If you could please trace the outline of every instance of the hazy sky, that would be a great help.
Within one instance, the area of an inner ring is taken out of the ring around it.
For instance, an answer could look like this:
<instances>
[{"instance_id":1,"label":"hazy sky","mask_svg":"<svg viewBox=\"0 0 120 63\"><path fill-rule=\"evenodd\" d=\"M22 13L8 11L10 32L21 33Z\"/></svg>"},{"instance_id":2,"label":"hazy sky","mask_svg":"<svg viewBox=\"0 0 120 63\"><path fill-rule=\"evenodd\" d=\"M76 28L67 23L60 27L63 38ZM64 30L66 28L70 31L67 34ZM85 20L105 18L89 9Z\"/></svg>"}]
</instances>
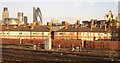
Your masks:
<instances>
[{"instance_id":1,"label":"hazy sky","mask_svg":"<svg viewBox=\"0 0 120 63\"><path fill-rule=\"evenodd\" d=\"M62 20L66 20L71 23L75 23L78 20L83 20L98 19L104 19L105 14L108 13L109 10L112 10L113 14L117 15L118 11L118 2L115 0L105 0L107 1L100 0L102 1L94 0L90 1L84 0L68 0L70 1L66 0L67 1L60 0L62 1L54 0L34 0L36 1L30 0L24 0L26 1L22 0L18 1L14 0L10 1L12 0L2 0L0 4L0 20L2 19L1 14L3 10L3 7L8 7L9 9L10 17L13 18L11 17L16 17L18 11L19 12L23 12L25 16L28 16L28 20L30 20L27 22L32 22L33 20L32 16L33 12L32 14L33 7L39 7L41 10L43 17L44 24L45 23L49 21L53 18L57 18L61 21Z\"/></svg>"}]
</instances>

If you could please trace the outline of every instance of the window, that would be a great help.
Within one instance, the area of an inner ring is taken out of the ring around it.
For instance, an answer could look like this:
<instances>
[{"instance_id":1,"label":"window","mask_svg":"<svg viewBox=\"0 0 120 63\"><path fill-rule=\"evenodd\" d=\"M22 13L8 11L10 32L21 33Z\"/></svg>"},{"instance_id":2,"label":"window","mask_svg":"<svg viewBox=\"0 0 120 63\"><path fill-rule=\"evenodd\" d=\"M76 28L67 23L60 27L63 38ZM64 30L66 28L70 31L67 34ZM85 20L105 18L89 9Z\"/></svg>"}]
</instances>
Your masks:
<instances>
[{"instance_id":1,"label":"window","mask_svg":"<svg viewBox=\"0 0 120 63\"><path fill-rule=\"evenodd\" d=\"M44 32L44 36L45 34L47 37L48 33L49 32Z\"/></svg>"},{"instance_id":2,"label":"window","mask_svg":"<svg viewBox=\"0 0 120 63\"><path fill-rule=\"evenodd\" d=\"M59 35L63 35L63 33L61 32L59 33L57 34Z\"/></svg>"},{"instance_id":3,"label":"window","mask_svg":"<svg viewBox=\"0 0 120 63\"><path fill-rule=\"evenodd\" d=\"M71 38L66 38L68 40Z\"/></svg>"},{"instance_id":4,"label":"window","mask_svg":"<svg viewBox=\"0 0 120 63\"><path fill-rule=\"evenodd\" d=\"M82 37L84 35L82 31L81 34Z\"/></svg>"},{"instance_id":5,"label":"window","mask_svg":"<svg viewBox=\"0 0 120 63\"><path fill-rule=\"evenodd\" d=\"M67 37L69 34L69 32L64 33L66 34Z\"/></svg>"},{"instance_id":6,"label":"window","mask_svg":"<svg viewBox=\"0 0 120 63\"><path fill-rule=\"evenodd\" d=\"M103 33L98 34L101 36L102 36L105 34Z\"/></svg>"},{"instance_id":7,"label":"window","mask_svg":"<svg viewBox=\"0 0 120 63\"><path fill-rule=\"evenodd\" d=\"M74 32L74 35L77 35L77 32Z\"/></svg>"},{"instance_id":8,"label":"window","mask_svg":"<svg viewBox=\"0 0 120 63\"><path fill-rule=\"evenodd\" d=\"M98 33L95 33L95 36L98 36Z\"/></svg>"},{"instance_id":9,"label":"window","mask_svg":"<svg viewBox=\"0 0 120 63\"><path fill-rule=\"evenodd\" d=\"M33 33L34 36L36 33Z\"/></svg>"},{"instance_id":10,"label":"window","mask_svg":"<svg viewBox=\"0 0 120 63\"><path fill-rule=\"evenodd\" d=\"M93 36L93 33L89 34L92 36Z\"/></svg>"},{"instance_id":11,"label":"window","mask_svg":"<svg viewBox=\"0 0 120 63\"><path fill-rule=\"evenodd\" d=\"M42 32L39 32L38 35L42 36Z\"/></svg>"},{"instance_id":12,"label":"window","mask_svg":"<svg viewBox=\"0 0 120 63\"><path fill-rule=\"evenodd\" d=\"M12 35L14 35L14 33L9 33Z\"/></svg>"},{"instance_id":13,"label":"window","mask_svg":"<svg viewBox=\"0 0 120 63\"><path fill-rule=\"evenodd\" d=\"M86 32L84 32L84 36L88 36L88 33Z\"/></svg>"},{"instance_id":14,"label":"window","mask_svg":"<svg viewBox=\"0 0 120 63\"><path fill-rule=\"evenodd\" d=\"M18 34L23 34L21 32Z\"/></svg>"},{"instance_id":15,"label":"window","mask_svg":"<svg viewBox=\"0 0 120 63\"><path fill-rule=\"evenodd\" d=\"M115 35L116 36L118 36L117 32Z\"/></svg>"}]
</instances>

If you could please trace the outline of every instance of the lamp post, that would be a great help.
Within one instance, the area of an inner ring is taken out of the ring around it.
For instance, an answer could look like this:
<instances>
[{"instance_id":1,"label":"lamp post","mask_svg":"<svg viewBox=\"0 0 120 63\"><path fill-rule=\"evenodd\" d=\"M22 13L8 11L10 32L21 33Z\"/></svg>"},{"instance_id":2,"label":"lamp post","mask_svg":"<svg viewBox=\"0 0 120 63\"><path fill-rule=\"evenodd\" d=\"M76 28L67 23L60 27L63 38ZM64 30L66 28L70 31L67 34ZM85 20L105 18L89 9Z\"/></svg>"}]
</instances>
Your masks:
<instances>
[{"instance_id":1,"label":"lamp post","mask_svg":"<svg viewBox=\"0 0 120 63\"><path fill-rule=\"evenodd\" d=\"M79 35L77 30L76 34L77 32L76 36L77 34L77 41L79 39L78 36Z\"/></svg>"},{"instance_id":2,"label":"lamp post","mask_svg":"<svg viewBox=\"0 0 120 63\"><path fill-rule=\"evenodd\" d=\"M63 31L62 33L62 41L63 39Z\"/></svg>"},{"instance_id":3,"label":"lamp post","mask_svg":"<svg viewBox=\"0 0 120 63\"><path fill-rule=\"evenodd\" d=\"M29 26L30 36L30 40L31 38L31 34L32 28L33 27Z\"/></svg>"},{"instance_id":4,"label":"lamp post","mask_svg":"<svg viewBox=\"0 0 120 63\"><path fill-rule=\"evenodd\" d=\"M20 36L21 32L20 34L20 27L19 29L20 25L20 22L18 22L18 31L19 35L18 35L20 42L21 45L22 43Z\"/></svg>"},{"instance_id":5,"label":"lamp post","mask_svg":"<svg viewBox=\"0 0 120 63\"><path fill-rule=\"evenodd\" d=\"M29 26L29 31L30 31L30 41L32 42L32 40L31 40L31 31L32 31L32 27L31 26ZM32 44L33 44L33 43Z\"/></svg>"},{"instance_id":6,"label":"lamp post","mask_svg":"<svg viewBox=\"0 0 120 63\"><path fill-rule=\"evenodd\" d=\"M9 26L8 23L6 27L8 32L7 35L8 33L8 37L10 40L10 34L9 30Z\"/></svg>"}]
</instances>

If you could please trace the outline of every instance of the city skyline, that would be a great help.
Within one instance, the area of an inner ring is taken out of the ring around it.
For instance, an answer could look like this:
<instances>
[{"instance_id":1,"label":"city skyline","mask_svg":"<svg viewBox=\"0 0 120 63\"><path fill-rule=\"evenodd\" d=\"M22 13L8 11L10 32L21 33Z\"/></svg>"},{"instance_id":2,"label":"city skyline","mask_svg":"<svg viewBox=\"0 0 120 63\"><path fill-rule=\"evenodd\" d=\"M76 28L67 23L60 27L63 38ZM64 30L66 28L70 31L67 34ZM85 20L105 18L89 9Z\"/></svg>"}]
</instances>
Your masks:
<instances>
[{"instance_id":1,"label":"city skyline","mask_svg":"<svg viewBox=\"0 0 120 63\"><path fill-rule=\"evenodd\" d=\"M0 62L6 63L7 62L18 62L29 63L33 62L34 63L38 62L43 63L51 63L49 62L57 63L55 62L64 63L64 62L71 63L80 63L78 62L88 63L92 61L93 63L98 61L98 63L101 62L119 62L120 60L120 55L119 57L120 51L120 1L116 0L0 0L0 35L1 43L0 41L1 46L0 47L2 51L1 52L1 56L3 57L0 57L1 61Z\"/></svg>"},{"instance_id":2,"label":"city skyline","mask_svg":"<svg viewBox=\"0 0 120 63\"><path fill-rule=\"evenodd\" d=\"M1 14L3 10L3 7L8 7L8 9L10 13L10 17L15 17L17 16L17 12L23 12L25 16L28 16L28 21L29 23L33 22L32 13L33 7L39 7L41 10L43 17L43 24L46 24L46 22L50 22L52 18L57 18L60 20L58 21L66 20L71 23L75 23L78 20L82 21L83 20L98 19L104 19L105 14L109 12L109 10L112 10L113 14L117 15L118 11L118 6L116 5L119 5L115 2L37 2L39 3L35 2L4 2L0 4L1 5L0 10L1 8L0 12L0 16L1 17L3 16ZM2 19L0 18L0 21Z\"/></svg>"}]
</instances>

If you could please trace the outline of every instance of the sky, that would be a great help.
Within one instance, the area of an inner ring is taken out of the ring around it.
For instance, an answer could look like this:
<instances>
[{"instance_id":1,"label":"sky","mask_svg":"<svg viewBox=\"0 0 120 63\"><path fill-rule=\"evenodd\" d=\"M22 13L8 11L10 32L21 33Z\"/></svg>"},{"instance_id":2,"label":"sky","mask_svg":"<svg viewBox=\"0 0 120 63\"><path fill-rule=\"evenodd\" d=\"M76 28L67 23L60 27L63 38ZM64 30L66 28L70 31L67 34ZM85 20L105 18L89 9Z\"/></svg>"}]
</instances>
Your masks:
<instances>
[{"instance_id":1,"label":"sky","mask_svg":"<svg viewBox=\"0 0 120 63\"><path fill-rule=\"evenodd\" d=\"M31 0L19 0L21 1L13 0L1 0L0 5L0 20L2 19L2 15L3 7L8 7L9 13L10 13L10 17L13 18L17 17L17 12L23 12L25 16L28 16L28 21L29 23L33 22L33 18L32 14L33 7L39 7L41 10L43 18L43 23L46 24L46 22L50 22L52 18L57 18L60 22L64 20L68 21L70 23L74 23L78 20L83 21L83 20L98 19L104 19L105 14L109 12L109 10L112 10L113 14L115 14L117 17L118 11L118 1L116 0L99 0L101 1L97 0L93 0L89 1L85 0L78 0L80 1L76 0L33 0L35 1Z\"/></svg>"}]
</instances>

